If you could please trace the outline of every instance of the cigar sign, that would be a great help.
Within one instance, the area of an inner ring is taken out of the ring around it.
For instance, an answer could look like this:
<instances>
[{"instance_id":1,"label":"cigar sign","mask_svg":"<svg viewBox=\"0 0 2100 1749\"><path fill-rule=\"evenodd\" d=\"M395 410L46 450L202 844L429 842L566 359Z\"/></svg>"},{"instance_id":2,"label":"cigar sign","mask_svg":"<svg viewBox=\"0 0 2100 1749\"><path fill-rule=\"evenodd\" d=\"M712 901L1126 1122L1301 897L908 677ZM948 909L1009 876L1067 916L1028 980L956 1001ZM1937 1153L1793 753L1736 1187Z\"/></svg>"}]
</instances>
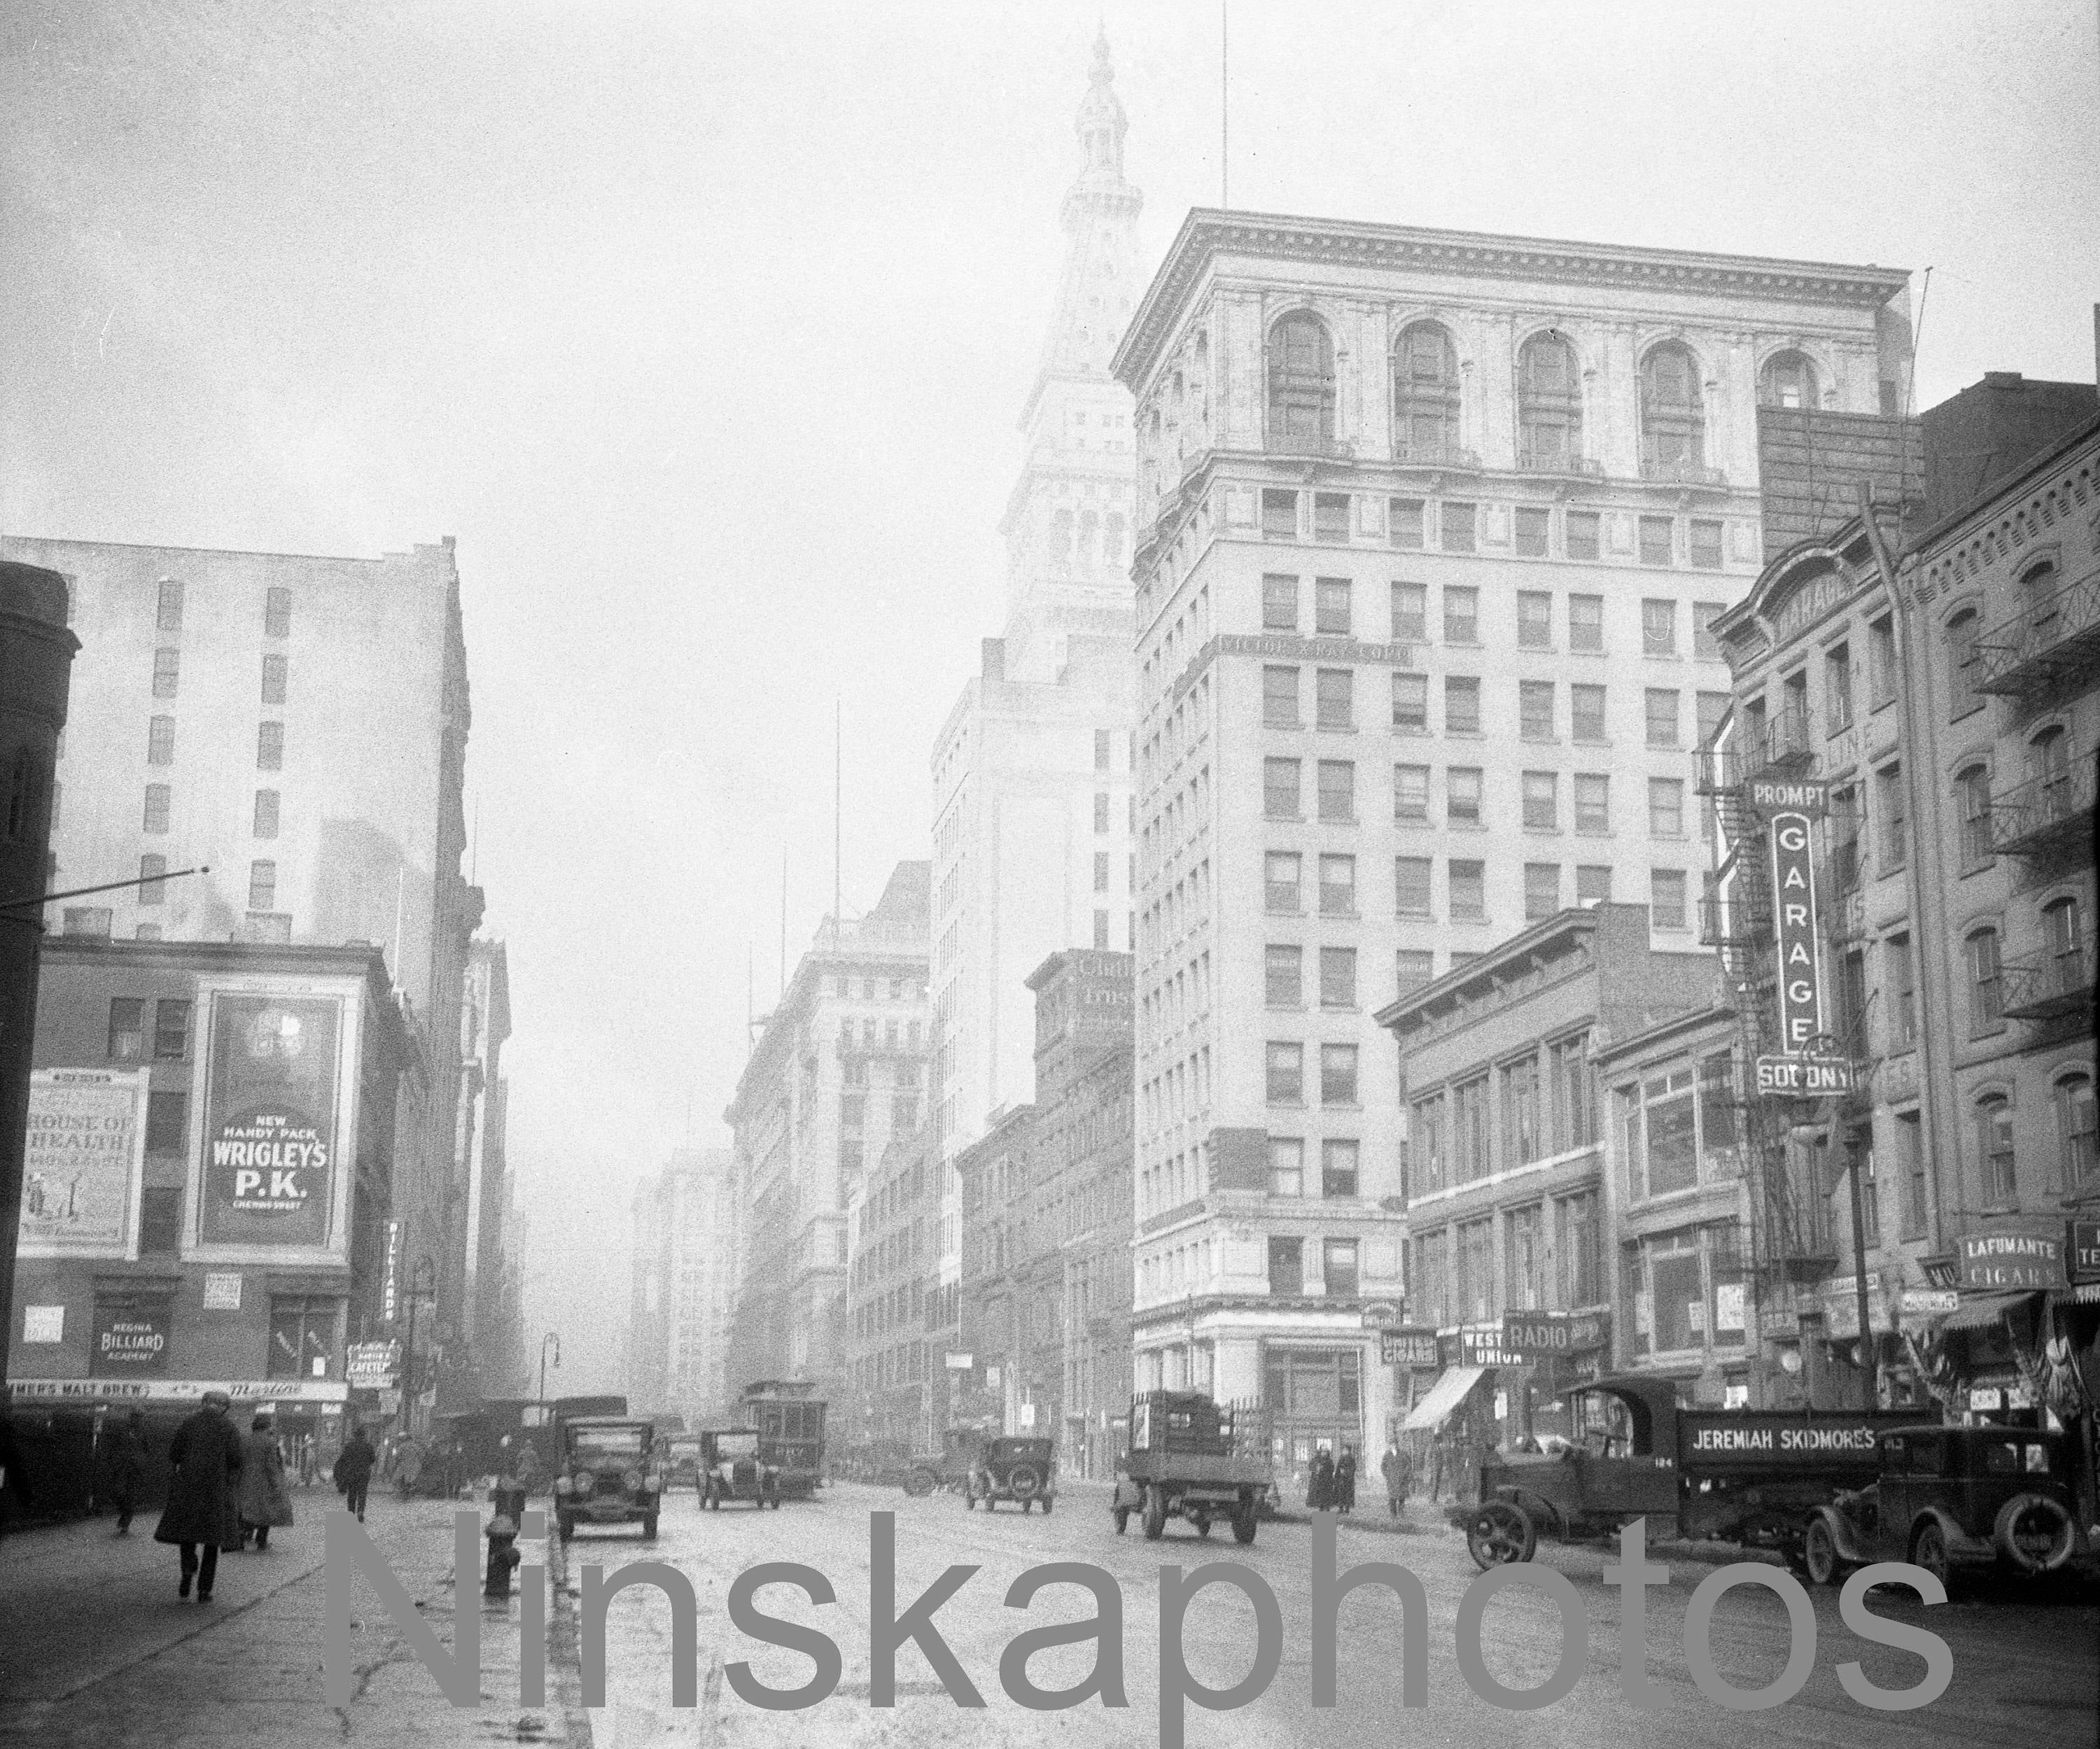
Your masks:
<instances>
[{"instance_id":1,"label":"cigar sign","mask_svg":"<svg viewBox=\"0 0 2100 1749\"><path fill-rule=\"evenodd\" d=\"M330 1245L339 1183L337 1154L342 1130L339 1060L343 1004L335 998L218 992L210 998L209 1087L203 1122L199 1241L204 1245L313 1250Z\"/></svg>"}]
</instances>

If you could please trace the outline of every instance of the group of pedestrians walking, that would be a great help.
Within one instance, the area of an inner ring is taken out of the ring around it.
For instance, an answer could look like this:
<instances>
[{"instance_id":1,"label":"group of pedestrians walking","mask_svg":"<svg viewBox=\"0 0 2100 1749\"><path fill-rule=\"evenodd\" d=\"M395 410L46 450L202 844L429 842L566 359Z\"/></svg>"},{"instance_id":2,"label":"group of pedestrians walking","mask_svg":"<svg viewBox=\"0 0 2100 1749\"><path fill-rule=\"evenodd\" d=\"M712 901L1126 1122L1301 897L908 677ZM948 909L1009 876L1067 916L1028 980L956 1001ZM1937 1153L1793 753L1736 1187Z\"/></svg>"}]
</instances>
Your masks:
<instances>
[{"instance_id":1,"label":"group of pedestrians walking","mask_svg":"<svg viewBox=\"0 0 2100 1749\"><path fill-rule=\"evenodd\" d=\"M1353 1446L1344 1444L1338 1459L1323 1443L1316 1452L1311 1467L1307 1504L1314 1512L1333 1510L1345 1514L1354 1509L1357 1462Z\"/></svg>"},{"instance_id":2,"label":"group of pedestrians walking","mask_svg":"<svg viewBox=\"0 0 2100 1749\"><path fill-rule=\"evenodd\" d=\"M205 1392L200 1408L178 1427L169 1448L170 1479L166 1501L154 1540L178 1547L180 1566L178 1597L212 1601L220 1553L268 1549L270 1532L294 1522L284 1456L271 1415L257 1414L245 1434L235 1425L227 1392ZM146 1465L143 1416L135 1410L119 1432L113 1460L113 1490L118 1509L117 1535L127 1535ZM354 1429L335 1465L335 1481L346 1506L362 1522L375 1453L362 1429Z\"/></svg>"}]
</instances>

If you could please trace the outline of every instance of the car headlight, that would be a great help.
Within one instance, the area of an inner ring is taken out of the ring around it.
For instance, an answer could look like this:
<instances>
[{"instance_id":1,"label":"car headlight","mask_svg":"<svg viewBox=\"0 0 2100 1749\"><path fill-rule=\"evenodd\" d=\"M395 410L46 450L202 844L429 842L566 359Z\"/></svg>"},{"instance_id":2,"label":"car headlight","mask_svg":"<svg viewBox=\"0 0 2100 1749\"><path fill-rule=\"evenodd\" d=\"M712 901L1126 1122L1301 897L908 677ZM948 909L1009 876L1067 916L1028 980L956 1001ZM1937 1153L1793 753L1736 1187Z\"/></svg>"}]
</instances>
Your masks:
<instances>
[{"instance_id":1,"label":"car headlight","mask_svg":"<svg viewBox=\"0 0 2100 1749\"><path fill-rule=\"evenodd\" d=\"M663 1485L663 1479L660 1473L651 1472L643 1477L642 1485L644 1491L652 1492L660 1491Z\"/></svg>"},{"instance_id":2,"label":"car headlight","mask_svg":"<svg viewBox=\"0 0 2100 1749\"><path fill-rule=\"evenodd\" d=\"M590 1473L584 1472L575 1478L574 1491L580 1497L587 1498L593 1493L594 1486L593 1478Z\"/></svg>"},{"instance_id":3,"label":"car headlight","mask_svg":"<svg viewBox=\"0 0 2100 1749\"><path fill-rule=\"evenodd\" d=\"M639 1491L642 1484L642 1474L638 1469L629 1469L623 1472L620 1478L622 1486L626 1491L632 1492Z\"/></svg>"},{"instance_id":4,"label":"car headlight","mask_svg":"<svg viewBox=\"0 0 2100 1749\"><path fill-rule=\"evenodd\" d=\"M571 1478L565 1474L558 1478L554 1483L554 1491L558 1495L567 1496L573 1491L574 1486Z\"/></svg>"}]
</instances>

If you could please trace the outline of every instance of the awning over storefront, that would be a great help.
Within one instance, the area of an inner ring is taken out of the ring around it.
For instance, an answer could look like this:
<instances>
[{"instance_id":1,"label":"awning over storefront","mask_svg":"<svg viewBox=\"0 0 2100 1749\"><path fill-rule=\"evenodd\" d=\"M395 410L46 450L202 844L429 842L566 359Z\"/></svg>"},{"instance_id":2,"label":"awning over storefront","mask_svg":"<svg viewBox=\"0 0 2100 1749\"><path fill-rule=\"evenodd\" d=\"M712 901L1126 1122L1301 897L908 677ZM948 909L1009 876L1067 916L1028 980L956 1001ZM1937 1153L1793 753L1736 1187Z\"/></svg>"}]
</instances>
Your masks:
<instances>
[{"instance_id":1,"label":"awning over storefront","mask_svg":"<svg viewBox=\"0 0 2100 1749\"><path fill-rule=\"evenodd\" d=\"M1939 1326L1943 1332L1988 1328L1998 1323L2005 1312L2022 1306L2037 1296L2031 1291L1991 1293L1967 1297L1956 1311L1946 1315Z\"/></svg>"},{"instance_id":2,"label":"awning over storefront","mask_svg":"<svg viewBox=\"0 0 2100 1749\"><path fill-rule=\"evenodd\" d=\"M1410 1412L1401 1427L1405 1431L1428 1431L1438 1428L1489 1369L1484 1367L1458 1365L1447 1368L1426 1395Z\"/></svg>"}]
</instances>

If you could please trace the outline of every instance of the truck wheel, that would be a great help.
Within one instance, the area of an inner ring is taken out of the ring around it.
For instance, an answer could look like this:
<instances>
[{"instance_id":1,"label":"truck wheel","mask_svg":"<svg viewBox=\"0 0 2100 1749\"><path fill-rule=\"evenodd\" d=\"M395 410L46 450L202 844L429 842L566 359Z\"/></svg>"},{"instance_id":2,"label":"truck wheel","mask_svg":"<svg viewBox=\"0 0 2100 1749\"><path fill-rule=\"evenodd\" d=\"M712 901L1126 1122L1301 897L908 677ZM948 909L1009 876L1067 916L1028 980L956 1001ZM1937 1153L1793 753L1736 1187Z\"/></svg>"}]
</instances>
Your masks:
<instances>
[{"instance_id":1,"label":"truck wheel","mask_svg":"<svg viewBox=\"0 0 2100 1749\"><path fill-rule=\"evenodd\" d=\"M1119 1535L1125 1533L1130 1515L1129 1508L1117 1507L1111 1509L1116 1533Z\"/></svg>"},{"instance_id":2,"label":"truck wheel","mask_svg":"<svg viewBox=\"0 0 2100 1749\"><path fill-rule=\"evenodd\" d=\"M1529 1562L1537 1550L1537 1529L1520 1507L1507 1500L1491 1500L1481 1504L1471 1516L1467 1527L1467 1550L1483 1571L1496 1566Z\"/></svg>"},{"instance_id":3,"label":"truck wheel","mask_svg":"<svg viewBox=\"0 0 2100 1749\"><path fill-rule=\"evenodd\" d=\"M1049 1515L1052 1510L1052 1496L1048 1494L1040 1496L1040 1509L1045 1516Z\"/></svg>"},{"instance_id":4,"label":"truck wheel","mask_svg":"<svg viewBox=\"0 0 2100 1749\"><path fill-rule=\"evenodd\" d=\"M935 1479L932 1474L922 1469L914 1469L907 1474L904 1482L904 1491L911 1497L923 1497L929 1495L934 1491Z\"/></svg>"},{"instance_id":5,"label":"truck wheel","mask_svg":"<svg viewBox=\"0 0 2100 1749\"><path fill-rule=\"evenodd\" d=\"M645 1541L655 1541L658 1535L658 1516L653 1513L642 1519L642 1537Z\"/></svg>"},{"instance_id":6,"label":"truck wheel","mask_svg":"<svg viewBox=\"0 0 2100 1749\"><path fill-rule=\"evenodd\" d=\"M1142 1521L1143 1533L1148 1540L1159 1540L1163 1535L1167 1517L1166 1497L1161 1487L1155 1484L1148 1487L1145 1495Z\"/></svg>"},{"instance_id":7,"label":"truck wheel","mask_svg":"<svg viewBox=\"0 0 2100 1749\"><path fill-rule=\"evenodd\" d=\"M1232 1518L1232 1527L1236 1543L1242 1545L1251 1544L1255 1540L1258 1524L1258 1506L1253 1496L1246 1495L1242 1499Z\"/></svg>"},{"instance_id":8,"label":"truck wheel","mask_svg":"<svg viewBox=\"0 0 2100 1749\"><path fill-rule=\"evenodd\" d=\"M1810 1520L1806 1531L1802 1563L1811 1582L1821 1587L1837 1584L1841 1571L1841 1563L1833 1535L1827 1523L1820 1517Z\"/></svg>"}]
</instances>

